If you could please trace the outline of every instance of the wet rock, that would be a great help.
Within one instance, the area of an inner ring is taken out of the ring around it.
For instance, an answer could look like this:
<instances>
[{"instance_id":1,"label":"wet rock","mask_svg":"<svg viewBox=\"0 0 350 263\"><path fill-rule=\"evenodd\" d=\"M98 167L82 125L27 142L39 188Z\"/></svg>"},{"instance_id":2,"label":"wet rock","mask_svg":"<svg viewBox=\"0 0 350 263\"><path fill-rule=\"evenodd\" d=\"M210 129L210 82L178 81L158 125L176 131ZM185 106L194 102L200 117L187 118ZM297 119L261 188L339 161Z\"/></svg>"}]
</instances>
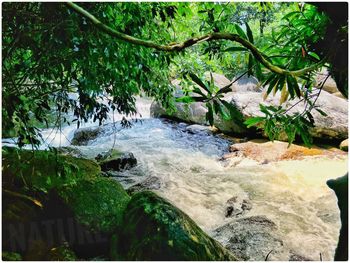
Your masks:
<instances>
[{"instance_id":1,"label":"wet rock","mask_svg":"<svg viewBox=\"0 0 350 263\"><path fill-rule=\"evenodd\" d=\"M93 231L100 231L106 233L113 233L121 224L123 212L130 199L128 195L119 183L112 179L100 177L93 178L84 180L80 180L78 184L73 186L68 186L60 188L58 192L63 201L70 209L73 213L74 217L83 225Z\"/></svg>"},{"instance_id":2,"label":"wet rock","mask_svg":"<svg viewBox=\"0 0 350 263\"><path fill-rule=\"evenodd\" d=\"M87 159L87 156L80 151L77 147L71 146L64 146L66 147L61 147L57 148L58 153L62 155L67 155L78 158L83 158Z\"/></svg>"},{"instance_id":3,"label":"wet rock","mask_svg":"<svg viewBox=\"0 0 350 263\"><path fill-rule=\"evenodd\" d=\"M340 216L342 225L341 226L339 238L338 243L335 254L334 261L348 261L348 174L345 175L334 180L327 180L327 184L335 193L337 197L338 201L338 206L340 210Z\"/></svg>"},{"instance_id":4,"label":"wet rock","mask_svg":"<svg viewBox=\"0 0 350 263\"><path fill-rule=\"evenodd\" d=\"M271 252L269 258L272 259L278 255L281 258L288 258L288 253L284 250L283 241L277 236L276 232L277 228L276 224L265 216L252 216L234 220L234 221L218 228L214 232L213 237L226 247L230 251L237 256L239 260L256 260L263 261L269 252Z\"/></svg>"},{"instance_id":5,"label":"wet rock","mask_svg":"<svg viewBox=\"0 0 350 263\"><path fill-rule=\"evenodd\" d=\"M137 161L133 154L131 153L122 153L115 149L112 149L108 151L97 155L95 159L96 159L101 167L101 170L105 172L110 170L119 171L126 170L131 168L137 165Z\"/></svg>"},{"instance_id":6,"label":"wet rock","mask_svg":"<svg viewBox=\"0 0 350 263\"><path fill-rule=\"evenodd\" d=\"M159 178L154 176L151 176L149 177L143 181L134 185L127 189L127 193L131 195L136 193L139 192L147 190L156 190L160 189L161 185L161 182Z\"/></svg>"},{"instance_id":7,"label":"wet rock","mask_svg":"<svg viewBox=\"0 0 350 263\"><path fill-rule=\"evenodd\" d=\"M212 134L218 131L213 127L201 125L195 124L192 125L190 125L185 128L186 131L192 134L203 133L208 134Z\"/></svg>"},{"instance_id":8,"label":"wet rock","mask_svg":"<svg viewBox=\"0 0 350 263\"><path fill-rule=\"evenodd\" d=\"M237 217L242 216L248 211L252 209L252 205L250 201L246 199L242 199L237 196L235 196L226 201L226 212L225 217Z\"/></svg>"},{"instance_id":9,"label":"wet rock","mask_svg":"<svg viewBox=\"0 0 350 263\"><path fill-rule=\"evenodd\" d=\"M171 260L175 260L180 261L185 260L196 261L200 260L204 261L211 260L235 260L236 258L225 249L216 241L207 235L184 213L164 199L151 192L146 191L135 194L127 206L121 236L115 236L111 246L112 260L119 259L121 254L125 260L138 260L143 261L160 260L164 261Z\"/></svg>"},{"instance_id":10,"label":"wet rock","mask_svg":"<svg viewBox=\"0 0 350 263\"><path fill-rule=\"evenodd\" d=\"M348 150L348 139L345 140L340 143L339 149L340 148L342 150L347 152Z\"/></svg>"},{"instance_id":11,"label":"wet rock","mask_svg":"<svg viewBox=\"0 0 350 263\"><path fill-rule=\"evenodd\" d=\"M302 159L307 156L335 156L344 155L344 152L336 148L326 149L315 146L313 146L310 148L293 144L289 146L287 142L283 142L275 140L274 142L259 139L242 143L238 143L231 145L230 150L231 153L224 156L225 160L235 157L239 157L248 158L264 164L271 162L274 162L282 160L295 160Z\"/></svg>"},{"instance_id":12,"label":"wet rock","mask_svg":"<svg viewBox=\"0 0 350 263\"><path fill-rule=\"evenodd\" d=\"M97 138L100 133L101 135L102 131L102 127L89 127L85 128L82 128L75 130L73 138L71 142L72 145L76 145L78 146L83 145L87 145L89 141Z\"/></svg>"}]
</instances>

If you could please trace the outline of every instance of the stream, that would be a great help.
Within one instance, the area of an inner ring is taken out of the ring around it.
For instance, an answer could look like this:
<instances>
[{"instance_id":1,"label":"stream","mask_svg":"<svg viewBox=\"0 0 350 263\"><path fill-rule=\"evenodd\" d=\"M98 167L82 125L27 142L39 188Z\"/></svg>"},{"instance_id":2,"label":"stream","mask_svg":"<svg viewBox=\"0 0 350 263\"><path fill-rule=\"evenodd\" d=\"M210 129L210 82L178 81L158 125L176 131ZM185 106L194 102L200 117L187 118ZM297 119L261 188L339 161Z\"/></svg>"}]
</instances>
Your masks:
<instances>
[{"instance_id":1,"label":"stream","mask_svg":"<svg viewBox=\"0 0 350 263\"><path fill-rule=\"evenodd\" d=\"M326 185L327 179L340 177L347 172L347 158L310 157L299 160L282 161L265 164L258 164L247 159L234 167L226 165L220 158L228 149L232 143L226 138L210 134L204 131L190 132L187 124L151 118L149 112L150 101L144 99L137 102L137 107L143 117L142 122L137 122L130 128L121 129L117 124L117 133L112 132L116 129L112 124L106 125L104 133L86 146L79 146L80 151L92 157L115 146L119 150L133 153L138 162L137 166L128 171L116 173L115 178L127 188L150 177L157 177L157 187L154 191L166 198L187 214L206 232L224 245L228 245L241 252L247 260L265 260L265 256L270 252L269 260L286 260L307 258L313 260L320 260L320 254L323 260L333 260L334 252L337 244L340 222L336 196ZM76 126L63 127L64 136L56 136L50 129L43 132L53 146L68 145ZM228 199L241 208L243 203L248 204L249 208L231 217L226 217ZM232 231L217 231L217 229L231 222L236 222ZM230 244L235 240L241 243L244 248ZM115 115L115 120L120 120L120 116ZM96 124L89 123L84 126L92 126ZM251 226L255 229L252 233Z\"/></svg>"}]
</instances>

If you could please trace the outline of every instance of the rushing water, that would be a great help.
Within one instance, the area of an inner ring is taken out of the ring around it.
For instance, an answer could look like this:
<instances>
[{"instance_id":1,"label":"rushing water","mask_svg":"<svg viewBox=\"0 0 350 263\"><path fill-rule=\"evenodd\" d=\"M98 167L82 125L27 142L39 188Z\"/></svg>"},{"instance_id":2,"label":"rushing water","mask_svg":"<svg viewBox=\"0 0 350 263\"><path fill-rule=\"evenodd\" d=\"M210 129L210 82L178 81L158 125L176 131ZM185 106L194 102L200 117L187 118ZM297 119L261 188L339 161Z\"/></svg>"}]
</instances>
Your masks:
<instances>
[{"instance_id":1,"label":"rushing water","mask_svg":"<svg viewBox=\"0 0 350 263\"><path fill-rule=\"evenodd\" d=\"M151 176L159 178L160 187L156 192L168 199L192 218L204 230L212 236L215 229L233 220L225 217L226 201L235 196L250 201L252 207L243 217L258 215L264 215L277 225L277 233L283 241L284 246L300 255L319 261L320 252L324 260L332 260L337 241L340 224L336 198L334 194L326 185L327 179L341 176L347 171L347 158L328 159L324 157L320 158L307 158L297 161L284 161L262 165L252 161L245 160L235 167L229 166L219 160L223 153L227 152L230 142L223 138L207 134L205 132L191 133L186 130L186 124L176 124L158 119L149 118L149 102L139 101L138 106L144 117L142 123L138 122L128 129L120 129L114 134L111 124L105 128L105 134L90 142L88 146L79 147L82 151L91 156L111 148L113 144L122 151L132 152L138 160L138 166L130 170L116 174L116 179L120 181L126 188ZM67 127L62 130L66 135L58 139L52 140L54 144L68 145L73 133L73 127ZM283 260L289 260L281 254L270 259ZM251 255L251 259L265 260ZM47 136L51 131L44 131Z\"/></svg>"}]
</instances>

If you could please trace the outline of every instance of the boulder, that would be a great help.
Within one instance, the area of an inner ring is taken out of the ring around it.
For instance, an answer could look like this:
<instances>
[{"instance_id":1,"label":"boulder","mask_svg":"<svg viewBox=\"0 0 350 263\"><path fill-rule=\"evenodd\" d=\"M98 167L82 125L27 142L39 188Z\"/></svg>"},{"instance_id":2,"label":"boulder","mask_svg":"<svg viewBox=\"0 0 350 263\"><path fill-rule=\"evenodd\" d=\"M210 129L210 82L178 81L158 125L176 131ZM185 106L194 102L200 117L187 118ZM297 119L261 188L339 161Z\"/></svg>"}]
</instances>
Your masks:
<instances>
[{"instance_id":1,"label":"boulder","mask_svg":"<svg viewBox=\"0 0 350 263\"><path fill-rule=\"evenodd\" d=\"M322 71L316 74L316 80L315 78L316 83L316 87L320 87L324 81L326 80L323 86L323 90L328 92L331 93L335 93L340 91L337 88L337 86L335 80L329 76L328 79L327 77L328 75L329 74L327 70L326 69L322 69Z\"/></svg>"},{"instance_id":2,"label":"boulder","mask_svg":"<svg viewBox=\"0 0 350 263\"><path fill-rule=\"evenodd\" d=\"M2 151L3 171L3 187L7 187L12 188L15 181L17 186L24 186L31 187L46 192L54 188L64 185L74 184L81 179L91 178L99 175L101 171L100 166L94 161L81 158L76 158L69 155L62 155L55 151L38 151L22 150L11 147L3 147ZM24 177L18 176L20 174Z\"/></svg>"},{"instance_id":3,"label":"boulder","mask_svg":"<svg viewBox=\"0 0 350 263\"><path fill-rule=\"evenodd\" d=\"M348 151L348 139L345 140L340 143L340 144L339 148L344 151Z\"/></svg>"},{"instance_id":4,"label":"boulder","mask_svg":"<svg viewBox=\"0 0 350 263\"><path fill-rule=\"evenodd\" d=\"M186 122L192 124L207 125L209 124L206 119L206 115L207 109L203 103L199 102L195 102L190 104L182 103L175 103L176 112L170 113L163 109L158 102L153 102L151 106L151 117L165 117ZM222 119L220 116L214 115L214 125L221 131L229 134L236 133L243 134L247 132L247 129L244 128L242 123L236 123Z\"/></svg>"},{"instance_id":5,"label":"boulder","mask_svg":"<svg viewBox=\"0 0 350 263\"><path fill-rule=\"evenodd\" d=\"M115 180L103 177L97 177L84 180L80 180L78 184L70 186L65 186L59 189L58 192L59 197L63 200L64 204L72 211L74 218L76 218L78 222L93 232L114 233L121 225L123 212L130 198L121 185Z\"/></svg>"},{"instance_id":6,"label":"boulder","mask_svg":"<svg viewBox=\"0 0 350 263\"><path fill-rule=\"evenodd\" d=\"M239 217L244 215L249 211L252 209L252 203L247 199L243 199L237 196L233 196L233 197L226 201L225 217Z\"/></svg>"},{"instance_id":7,"label":"boulder","mask_svg":"<svg viewBox=\"0 0 350 263\"><path fill-rule=\"evenodd\" d=\"M131 195L136 193L139 192L147 190L156 190L160 189L161 185L161 182L159 178L154 176L151 176L149 177L143 181L134 185L127 189L127 193Z\"/></svg>"},{"instance_id":8,"label":"boulder","mask_svg":"<svg viewBox=\"0 0 350 263\"><path fill-rule=\"evenodd\" d=\"M257 92L261 92L261 88L260 87L259 82L255 77L251 76L249 77L245 75L232 84L232 91L235 92L244 92L248 91ZM233 79L232 82L235 81L235 80L237 77Z\"/></svg>"},{"instance_id":9,"label":"boulder","mask_svg":"<svg viewBox=\"0 0 350 263\"><path fill-rule=\"evenodd\" d=\"M337 261L348 261L348 186L348 174L343 176L336 179L328 180L327 184L335 193L337 197L338 201L338 206L340 211L341 225L340 233L337 248L336 248L334 260Z\"/></svg>"},{"instance_id":10,"label":"boulder","mask_svg":"<svg viewBox=\"0 0 350 263\"><path fill-rule=\"evenodd\" d=\"M269 141L262 139L256 139L243 143L237 143L230 146L230 153L224 155L223 159L227 160L227 159L239 157L240 158L248 158L256 161L260 163L266 163L279 161L284 160L298 160L302 159L307 156L330 156L332 157L347 154L336 148L327 149L314 146L310 148L305 147L294 144L289 145L287 142L275 141Z\"/></svg>"},{"instance_id":11,"label":"boulder","mask_svg":"<svg viewBox=\"0 0 350 263\"><path fill-rule=\"evenodd\" d=\"M267 255L270 253L269 258L271 260L275 260L277 255L279 260L288 259L288 251L284 248L283 241L276 234L277 225L265 216L252 216L238 219L216 229L213 236L217 240L222 244L242 261L250 260L251 261L264 261Z\"/></svg>"},{"instance_id":12,"label":"boulder","mask_svg":"<svg viewBox=\"0 0 350 263\"><path fill-rule=\"evenodd\" d=\"M204 133L207 134L213 134L217 132L217 128L216 130L214 127L203 125L194 124L186 127L185 130L186 131L192 134Z\"/></svg>"},{"instance_id":13,"label":"boulder","mask_svg":"<svg viewBox=\"0 0 350 263\"><path fill-rule=\"evenodd\" d=\"M134 195L128 205L124 216L123 227L121 236L115 235L112 243L111 252L111 260L120 259L120 255L126 260L150 261L157 260L168 261L172 260L179 261L187 261L232 260L237 259L226 250L216 241L204 233L187 215L164 199L158 196L154 193L145 191Z\"/></svg>"},{"instance_id":14,"label":"boulder","mask_svg":"<svg viewBox=\"0 0 350 263\"><path fill-rule=\"evenodd\" d=\"M222 88L228 85L230 85L231 81L223 75L221 74L216 73L212 73L212 75L214 82L215 86ZM210 72L205 72L204 75L206 80L209 81L211 80Z\"/></svg>"},{"instance_id":15,"label":"boulder","mask_svg":"<svg viewBox=\"0 0 350 263\"><path fill-rule=\"evenodd\" d=\"M137 165L137 161L133 154L131 153L126 152L122 153L115 149L112 149L108 151L97 155L95 159L96 159L101 167L101 170L105 172L110 170L119 171L126 170L131 168Z\"/></svg>"},{"instance_id":16,"label":"boulder","mask_svg":"<svg viewBox=\"0 0 350 263\"><path fill-rule=\"evenodd\" d=\"M316 104L318 106L327 114L327 116L323 116L315 110L311 112L315 121L315 127L310 130L313 137L318 138L341 139L347 138L348 122L347 114L348 104L346 100L341 99L326 92L321 92ZM279 91L274 97L271 93L264 102L261 93L251 92L241 93L233 94L231 101L241 112L245 119L258 116L264 116L260 111L259 104L272 105L279 106L279 99L280 95ZM296 112L303 112L305 105L300 103L290 110L289 114ZM299 100L297 99L291 101L287 101L283 106L287 108L295 104Z\"/></svg>"},{"instance_id":17,"label":"boulder","mask_svg":"<svg viewBox=\"0 0 350 263\"><path fill-rule=\"evenodd\" d=\"M130 198L118 182L112 179L100 177L100 168L95 161L61 155L56 152L46 151L35 151L21 150L14 148L3 148L3 227L7 230L3 232L3 250L11 252L19 252L25 260L49 260L53 248L59 248L67 242L79 258L87 258L106 254L109 248L108 243L111 235L119 231L123 213Z\"/></svg>"},{"instance_id":18,"label":"boulder","mask_svg":"<svg viewBox=\"0 0 350 263\"><path fill-rule=\"evenodd\" d=\"M316 104L328 115L323 116L315 110L311 112L315 121L315 127L311 128L311 135L316 138L329 139L344 139L348 137L348 104L346 100L337 97L327 92L321 92ZM279 91L274 97L271 93L264 102L263 98L263 94L258 92L247 91L245 92L234 92L225 95L225 99L237 108L242 114L244 120L252 117L265 116L260 111L259 104L272 105L278 106L280 94ZM154 117L168 117L191 123L194 123L203 125L207 124L205 116L207 110L204 104L200 102L196 102L191 104L177 103L176 106L177 111L173 113L167 113L158 103L153 103L151 107L151 115ZM250 131L241 123L236 123L232 121L225 121L219 116L215 115L214 124L218 129L224 133L231 134L246 134ZM291 109L289 113L300 112L304 110L305 105L299 103ZM286 101L283 105L287 108L295 104L299 100Z\"/></svg>"},{"instance_id":19,"label":"boulder","mask_svg":"<svg viewBox=\"0 0 350 263\"><path fill-rule=\"evenodd\" d=\"M57 148L58 153L62 155L66 155L78 158L82 158L87 159L89 158L84 154L83 154L79 148L72 146L63 146L65 147L61 147Z\"/></svg>"},{"instance_id":20,"label":"boulder","mask_svg":"<svg viewBox=\"0 0 350 263\"><path fill-rule=\"evenodd\" d=\"M97 138L98 136L103 130L101 127L89 127L85 128L82 128L75 130L73 138L71 142L72 145L76 145L79 146L83 145L87 145L90 140L93 140Z\"/></svg>"}]
</instances>

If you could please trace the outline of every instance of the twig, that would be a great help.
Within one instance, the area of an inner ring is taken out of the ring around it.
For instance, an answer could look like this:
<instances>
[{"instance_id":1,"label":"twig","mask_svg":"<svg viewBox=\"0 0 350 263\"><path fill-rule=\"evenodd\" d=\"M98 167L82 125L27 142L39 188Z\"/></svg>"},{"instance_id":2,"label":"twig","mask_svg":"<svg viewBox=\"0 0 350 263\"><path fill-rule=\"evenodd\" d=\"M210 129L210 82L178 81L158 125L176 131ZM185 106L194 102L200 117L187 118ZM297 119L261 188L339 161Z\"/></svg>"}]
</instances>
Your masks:
<instances>
[{"instance_id":1,"label":"twig","mask_svg":"<svg viewBox=\"0 0 350 263\"><path fill-rule=\"evenodd\" d=\"M268 260L269 255L274 251L272 250L266 255L265 260L265 261L269 261Z\"/></svg>"}]
</instances>

